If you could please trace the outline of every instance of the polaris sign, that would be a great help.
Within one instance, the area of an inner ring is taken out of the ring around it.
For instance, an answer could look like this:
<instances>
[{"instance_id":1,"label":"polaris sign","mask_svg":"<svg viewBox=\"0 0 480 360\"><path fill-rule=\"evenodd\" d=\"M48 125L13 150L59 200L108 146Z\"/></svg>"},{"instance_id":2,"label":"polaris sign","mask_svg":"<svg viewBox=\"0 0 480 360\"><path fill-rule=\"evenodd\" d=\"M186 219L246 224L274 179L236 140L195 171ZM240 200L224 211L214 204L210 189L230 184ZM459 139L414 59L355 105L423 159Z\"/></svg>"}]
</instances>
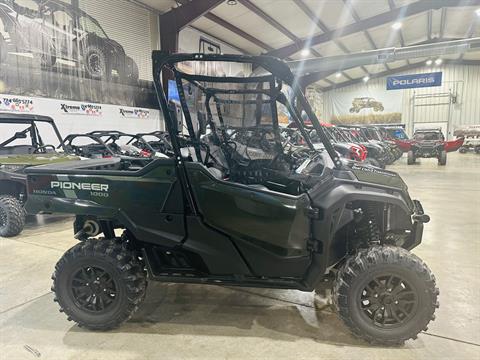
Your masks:
<instances>
[{"instance_id":1,"label":"polaris sign","mask_svg":"<svg viewBox=\"0 0 480 360\"><path fill-rule=\"evenodd\" d=\"M442 82L442 72L436 72L432 73L427 73L410 75L394 76L387 77L387 90L392 90L414 88L428 87L441 86Z\"/></svg>"}]
</instances>

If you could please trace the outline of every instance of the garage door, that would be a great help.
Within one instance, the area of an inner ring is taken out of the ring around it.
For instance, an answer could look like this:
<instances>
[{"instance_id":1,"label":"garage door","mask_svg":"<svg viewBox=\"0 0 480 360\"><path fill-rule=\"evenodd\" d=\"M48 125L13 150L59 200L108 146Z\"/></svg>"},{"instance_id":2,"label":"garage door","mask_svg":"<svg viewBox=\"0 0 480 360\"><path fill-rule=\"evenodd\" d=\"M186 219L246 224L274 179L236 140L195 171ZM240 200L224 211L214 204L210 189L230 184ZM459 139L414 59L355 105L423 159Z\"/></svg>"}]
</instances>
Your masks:
<instances>
[{"instance_id":1,"label":"garage door","mask_svg":"<svg viewBox=\"0 0 480 360\"><path fill-rule=\"evenodd\" d=\"M80 8L97 20L109 37L122 45L128 56L134 59L138 66L140 79L148 80L152 80L151 48L150 17L150 12L141 7L123 0L80 0Z\"/></svg>"}]
</instances>

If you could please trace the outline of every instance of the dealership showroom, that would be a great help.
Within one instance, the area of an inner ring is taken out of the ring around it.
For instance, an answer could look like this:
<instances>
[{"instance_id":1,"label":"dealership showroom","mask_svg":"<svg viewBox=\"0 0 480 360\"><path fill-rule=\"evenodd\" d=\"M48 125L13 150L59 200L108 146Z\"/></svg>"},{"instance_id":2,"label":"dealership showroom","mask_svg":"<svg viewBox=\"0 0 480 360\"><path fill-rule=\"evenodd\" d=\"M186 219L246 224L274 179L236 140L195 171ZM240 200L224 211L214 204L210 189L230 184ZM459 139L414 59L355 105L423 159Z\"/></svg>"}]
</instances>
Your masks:
<instances>
[{"instance_id":1,"label":"dealership showroom","mask_svg":"<svg viewBox=\"0 0 480 360\"><path fill-rule=\"evenodd\" d=\"M480 359L480 0L0 0L0 359L449 359Z\"/></svg>"}]
</instances>

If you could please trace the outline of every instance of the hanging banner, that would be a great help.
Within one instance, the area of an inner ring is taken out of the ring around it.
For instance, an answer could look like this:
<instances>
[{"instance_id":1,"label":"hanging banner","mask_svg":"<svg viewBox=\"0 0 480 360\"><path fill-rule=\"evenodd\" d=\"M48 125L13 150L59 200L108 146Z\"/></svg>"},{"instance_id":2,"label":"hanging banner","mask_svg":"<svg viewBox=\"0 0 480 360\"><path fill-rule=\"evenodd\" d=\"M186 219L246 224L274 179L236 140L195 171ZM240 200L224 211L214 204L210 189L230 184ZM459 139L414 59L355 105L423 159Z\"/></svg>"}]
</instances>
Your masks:
<instances>
[{"instance_id":1,"label":"hanging banner","mask_svg":"<svg viewBox=\"0 0 480 360\"><path fill-rule=\"evenodd\" d=\"M387 90L393 90L413 88L430 87L441 86L442 82L442 72L434 72L432 73L423 73L419 74L407 75L391 76L387 77Z\"/></svg>"},{"instance_id":2,"label":"hanging banner","mask_svg":"<svg viewBox=\"0 0 480 360\"><path fill-rule=\"evenodd\" d=\"M68 1L12 0L0 0L0 92L12 95L42 97L56 99L111 104L147 108L159 108L152 81L140 79L138 66L134 59L137 54L128 55L121 43L109 37L102 27L100 22Z\"/></svg>"},{"instance_id":3,"label":"hanging banner","mask_svg":"<svg viewBox=\"0 0 480 360\"><path fill-rule=\"evenodd\" d=\"M386 92L382 86L367 86L360 86L354 90L348 91L338 91L331 95L332 109L332 117L331 122L335 124L376 124L401 123L402 117L401 111L402 97L398 93Z\"/></svg>"}]
</instances>

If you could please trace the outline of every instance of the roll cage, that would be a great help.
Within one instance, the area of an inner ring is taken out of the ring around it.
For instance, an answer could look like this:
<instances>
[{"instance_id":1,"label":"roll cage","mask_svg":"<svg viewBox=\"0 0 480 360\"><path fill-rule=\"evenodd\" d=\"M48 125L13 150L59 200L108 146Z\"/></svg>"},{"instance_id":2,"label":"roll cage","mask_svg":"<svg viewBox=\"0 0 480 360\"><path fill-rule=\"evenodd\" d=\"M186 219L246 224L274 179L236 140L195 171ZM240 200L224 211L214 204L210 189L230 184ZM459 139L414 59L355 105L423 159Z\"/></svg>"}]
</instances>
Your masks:
<instances>
[{"instance_id":1,"label":"roll cage","mask_svg":"<svg viewBox=\"0 0 480 360\"><path fill-rule=\"evenodd\" d=\"M57 148L61 148L65 151L64 141L63 141L59 131L53 119L47 116L31 115L20 114L4 113L0 113L0 124L24 124L28 126L24 130L17 132L0 144L0 149L7 146L17 139L27 137L25 136L30 136L31 140L31 145L36 148L42 147L46 145L44 142L36 125L37 122L47 123L51 126L59 143Z\"/></svg>"},{"instance_id":2,"label":"roll cage","mask_svg":"<svg viewBox=\"0 0 480 360\"><path fill-rule=\"evenodd\" d=\"M171 54L161 51L154 51L152 55L154 80L157 94L163 113L174 151L181 165L182 161L177 125L178 123L174 117L165 92L167 79L174 80L177 87L182 112L185 119L188 136L194 149L197 159L202 160L201 145L199 141L199 134L195 133L194 123L187 102L183 85L184 81L202 91L205 95L206 124L210 126L215 140L220 144L225 140L226 136L222 136L222 140L217 136L216 125L213 120L213 114L210 104L212 99L215 104L216 114L220 125L218 130L225 135L226 128L221 108L222 104L255 105L255 123L257 127L262 125L261 111L263 106L270 107L271 115L271 123L276 150L281 151L282 147L277 107L277 102L285 106L309 148L313 151L314 147L311 139L307 131L299 109L303 109L310 120L326 150L337 168L341 168L341 162L335 150L328 137L298 85L295 77L284 62L273 57L265 56L232 55L210 54ZM256 68L261 67L267 71L267 75L245 77L233 76L214 76L195 74L189 74L179 69L178 64L185 62L205 62L210 63L219 62L249 64ZM236 100L226 99L221 95L234 95L254 96L255 100ZM296 104L281 91L284 83L292 88ZM228 83L241 85L243 88L230 89L220 86ZM209 87L204 83L215 84ZM258 84L269 84L262 86Z\"/></svg>"}]
</instances>

